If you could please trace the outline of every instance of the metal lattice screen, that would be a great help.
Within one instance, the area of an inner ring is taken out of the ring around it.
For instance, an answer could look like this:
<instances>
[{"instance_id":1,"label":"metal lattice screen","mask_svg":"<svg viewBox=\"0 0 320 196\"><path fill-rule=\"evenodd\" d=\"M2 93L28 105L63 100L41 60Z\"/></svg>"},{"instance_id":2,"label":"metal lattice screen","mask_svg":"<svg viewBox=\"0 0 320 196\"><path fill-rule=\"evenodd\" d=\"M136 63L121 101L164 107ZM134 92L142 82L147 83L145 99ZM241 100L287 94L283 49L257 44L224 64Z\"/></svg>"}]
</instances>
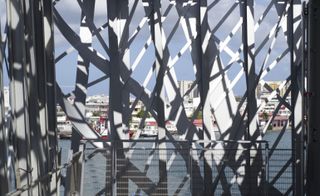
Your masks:
<instances>
[{"instance_id":1,"label":"metal lattice screen","mask_svg":"<svg viewBox=\"0 0 320 196\"><path fill-rule=\"evenodd\" d=\"M253 142L265 139L269 126L278 126L280 131L274 133L275 138L270 147L269 159L272 160L273 153L279 146L290 129L291 147L296 154L290 160L301 164L282 163L278 175L272 175L272 182L276 182L287 168L293 175L292 186L299 186L303 167L302 163L296 161L303 159L301 148L302 138L302 100L301 93L303 86L301 74L302 35L301 0L276 0L264 2L251 0L180 0L121 0L99 1L89 0L67 1L53 1L53 7L44 1L36 1L42 9L31 9L28 1L8 1L5 20L1 18L1 31L9 34L8 38L3 35L1 65L7 60L9 80L12 91L12 128L19 139L27 142L27 149L40 154L50 154L50 147L43 143L39 146L32 146L29 141L33 130L37 129L53 131L53 125L46 115L56 109L49 105L54 102L52 93L55 89L58 102L81 137L91 141L95 147L102 148L109 144L113 147L130 148L132 144L116 146L119 141L129 139L130 122L136 107L142 104L147 112L142 117L136 134L133 139L138 139L149 114L155 119L158 126L157 138L160 149L167 149L167 142L174 143L178 140L189 141L204 140L203 147L210 147L210 140L244 140ZM96 93L105 93L108 97L108 117L110 124L110 143L106 144L99 140L100 136L89 124L86 119L86 97ZM191 162L195 165L207 162L201 177L200 166L191 171L202 180L201 191L212 194L211 188L217 178L211 176L216 166L210 162L213 152L204 153L202 161L195 159L201 156L197 151ZM182 144L175 144L176 154L170 154L169 150L159 154L158 167L159 171L164 171L162 184L166 187L168 162L182 155L186 168L189 160L182 150L187 147ZM236 183L244 191L248 184L252 185L253 192L262 190L258 183L260 171L256 171ZM35 153L22 152L21 158L18 162L25 171L29 171L28 167L36 158ZM33 61L49 63L54 58L55 62L57 86L53 90L54 76L53 65L43 68L32 67ZM256 164L261 166L262 158L258 153L250 153L247 171ZM289 120L275 123L281 110L287 110L290 114ZM190 110L187 99L198 97L194 110ZM241 165L241 158L234 156L234 162L239 164L233 167L234 176ZM271 102L276 102L270 115L260 117L269 107ZM173 135L165 125L169 120L178 132ZM13 40L20 40L26 50L21 52ZM277 185L270 183L270 189L279 193ZM261 89L269 95L259 99ZM200 129L195 123L199 115L201 119ZM269 80L281 81L275 87ZM55 46L55 58L53 54L53 38L54 34ZM46 135L52 147L56 143ZM118 152L118 156L128 156L126 152ZM34 53L32 43L39 43ZM27 153L31 154L29 160L23 160ZM41 16L45 19L37 21L34 16ZM30 106L30 111L21 111L26 106ZM39 114L37 118L32 118L33 113ZM251 147L259 151L259 145ZM292 190L289 186L287 192L291 194ZM197 185L193 183L192 187L197 190ZM39 173L45 172L39 166ZM23 40L31 36L33 40ZM15 131L25 129L25 133ZM40 41L34 41L38 35ZM41 138L43 132L36 137ZM20 63L24 70L19 69ZM18 96L24 93L24 97Z\"/></svg>"},{"instance_id":2,"label":"metal lattice screen","mask_svg":"<svg viewBox=\"0 0 320 196\"><path fill-rule=\"evenodd\" d=\"M57 2L54 12L56 27L72 46L57 56L57 71L60 63L65 64L64 58L76 51L79 55L76 69L75 88L69 95L75 95L74 105L62 99L58 102L65 107L77 130L86 138L93 139L98 137L84 122L80 122L84 113L84 99L88 90L99 84L109 96L111 131L115 139L128 139L129 119L136 105L142 102L148 111L157 121L159 127L158 138L173 141L177 139L166 130L165 122L171 120L177 128L179 139L192 140L202 139L217 140L262 140L269 126L273 124L280 109L286 107L295 119L281 124L272 149L276 149L286 131L292 128L292 137L299 138L301 116L299 112L301 108L298 81L296 74L301 61L301 40L300 17L301 5L300 1L278 1L262 2L250 0L246 1L216 1L110 1L106 2L80 1L76 4L78 17L81 17L81 26L77 32L67 25L68 19L61 16L68 8L61 2ZM264 119L265 125L260 128L259 115L273 100L277 100L272 115ZM192 97L196 90L200 95L198 105L191 116L184 99ZM197 129L193 122L200 112L202 113L203 129ZM256 99L261 88L267 89L270 94L261 101ZM180 82L184 80L191 81L182 93ZM283 81L275 88L268 80ZM137 139L144 125L145 115L139 126ZM165 153L162 158L164 162L170 159L170 155ZM63 98L62 90L58 89L58 94ZM107 7L107 11L101 12L101 7ZM101 75L98 77L90 77L90 75ZM166 147L165 143L159 146Z\"/></svg>"}]
</instances>

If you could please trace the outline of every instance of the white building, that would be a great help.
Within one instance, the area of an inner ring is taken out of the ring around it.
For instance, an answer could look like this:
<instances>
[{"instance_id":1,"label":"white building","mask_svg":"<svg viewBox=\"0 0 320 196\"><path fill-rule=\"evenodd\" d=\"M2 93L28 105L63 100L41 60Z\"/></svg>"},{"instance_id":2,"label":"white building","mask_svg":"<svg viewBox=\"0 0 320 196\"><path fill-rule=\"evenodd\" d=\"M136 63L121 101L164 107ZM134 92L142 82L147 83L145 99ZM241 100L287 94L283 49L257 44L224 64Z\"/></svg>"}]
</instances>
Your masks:
<instances>
[{"instance_id":1,"label":"white building","mask_svg":"<svg viewBox=\"0 0 320 196\"><path fill-rule=\"evenodd\" d=\"M273 91L279 88L280 88L281 85L283 85L283 81L267 81L261 80L257 86L256 90L256 94L257 98L267 98L270 94ZM282 98L286 92L289 88L290 86L290 82L289 82L284 85L284 86L279 89L278 93ZM289 95L290 97L290 92Z\"/></svg>"},{"instance_id":2,"label":"white building","mask_svg":"<svg viewBox=\"0 0 320 196\"><path fill-rule=\"evenodd\" d=\"M182 80L183 81L178 81L178 88L179 86L181 96L184 96L192 87L192 85L194 81ZM192 99L196 97L199 97L200 95L197 85L196 84L193 88L185 97L186 98Z\"/></svg>"},{"instance_id":3,"label":"white building","mask_svg":"<svg viewBox=\"0 0 320 196\"><path fill-rule=\"evenodd\" d=\"M96 95L92 96L89 96L86 100L86 113L90 113L94 114L95 113L99 113L107 115L109 107L109 97L104 95Z\"/></svg>"}]
</instances>

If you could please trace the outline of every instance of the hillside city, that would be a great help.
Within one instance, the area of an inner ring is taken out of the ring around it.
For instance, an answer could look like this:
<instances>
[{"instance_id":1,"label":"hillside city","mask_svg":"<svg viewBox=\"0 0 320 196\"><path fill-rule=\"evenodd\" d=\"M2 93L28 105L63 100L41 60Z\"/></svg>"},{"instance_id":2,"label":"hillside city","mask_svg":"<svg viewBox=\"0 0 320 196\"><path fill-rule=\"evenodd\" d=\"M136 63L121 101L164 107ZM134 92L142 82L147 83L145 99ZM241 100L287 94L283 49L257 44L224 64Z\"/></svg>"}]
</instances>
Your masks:
<instances>
[{"instance_id":1,"label":"hillside city","mask_svg":"<svg viewBox=\"0 0 320 196\"><path fill-rule=\"evenodd\" d=\"M283 82L277 81L264 81L264 83L260 82L257 87L256 91L257 103L259 109L259 125L262 129L267 124L269 124L267 130L278 130L288 123L291 112L285 104L280 104L276 94L275 96L271 93L278 89ZM87 121L92 128L104 138L107 138L109 134L108 123L109 97L103 94L102 94L87 97L86 102L86 117ZM140 101L134 103L135 104L129 123L129 130L130 136L157 136L157 125L156 120L152 117L150 113L145 114L146 112L146 106ZM200 103L200 92L196 87L191 90L193 82L185 80L178 82L180 93L184 97L183 105L189 119L193 119L193 123L197 129L202 129L202 113L200 112L194 116L194 112L195 112ZM57 127L61 138L70 138L72 130L72 125L63 111L61 107L57 104ZM9 88L5 86L4 91L5 112L6 111L10 110L9 95ZM173 134L178 132L175 126L175 123L170 120L166 122L166 129ZM289 84L285 84L277 93L281 98L286 93L289 87ZM290 92L284 103L291 105ZM242 114L246 107L246 101L239 110ZM131 108L135 100L131 97L130 102L130 106ZM72 104L75 97L69 96L69 100ZM241 101L241 97L235 97L238 103ZM277 112L274 117L271 118L275 110ZM143 123L141 121L145 115L146 118ZM139 129L142 131L137 135L136 134ZM271 119L271 123L266 123Z\"/></svg>"},{"instance_id":2,"label":"hillside city","mask_svg":"<svg viewBox=\"0 0 320 196\"><path fill-rule=\"evenodd\" d=\"M279 100L274 95L273 99L271 93L278 89L282 82L278 81L265 81L265 85L261 83L258 84L256 92L257 101L257 105L262 108L259 113L259 126L263 128L272 116L274 111L278 110L271 123L269 123L268 130L276 130L281 128L289 122L290 110L283 104L279 105ZM108 120L109 96L103 95L95 95L87 97L86 102L86 119L93 129L100 133L102 137L108 137ZM132 116L129 121L129 132L131 137L133 136L137 137L142 136L157 136L157 125L156 120L152 117L150 113L145 114L146 110L146 106L140 101L136 102L132 112ZM190 91L192 87L193 81L188 81L184 80L178 82L180 93L184 97L183 105L189 119L193 119L193 123L197 129L202 129L202 115L200 111L195 117L193 112L195 112L200 103L200 93L198 89L194 88ZM60 106L57 106L57 118L58 128L61 133L61 137L66 137L70 136L72 126ZM166 129L173 134L178 132L174 122L170 121L166 121ZM282 97L288 89L289 85L287 83L278 94ZM245 102L239 111L243 113L246 107ZM131 109L135 100L131 97L130 102ZM145 115L146 117L144 124L140 122ZM286 101L290 106L290 94ZM136 134L140 126L141 131L138 136ZM69 97L70 102L73 102L73 97ZM240 102L241 97L237 97L237 102ZM268 90L265 86L268 86ZM217 128L216 125L213 126Z\"/></svg>"}]
</instances>

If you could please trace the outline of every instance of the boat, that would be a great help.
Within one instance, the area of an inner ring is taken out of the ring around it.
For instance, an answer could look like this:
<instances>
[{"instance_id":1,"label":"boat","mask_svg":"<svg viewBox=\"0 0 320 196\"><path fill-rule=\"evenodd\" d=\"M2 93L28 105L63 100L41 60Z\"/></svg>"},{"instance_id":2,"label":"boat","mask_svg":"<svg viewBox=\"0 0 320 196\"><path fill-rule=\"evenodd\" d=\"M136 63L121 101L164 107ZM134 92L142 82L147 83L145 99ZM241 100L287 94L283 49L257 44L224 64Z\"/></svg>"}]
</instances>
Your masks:
<instances>
[{"instance_id":1,"label":"boat","mask_svg":"<svg viewBox=\"0 0 320 196\"><path fill-rule=\"evenodd\" d=\"M59 116L57 117L57 121L58 137L61 139L67 139L71 138L72 132L72 123L68 120L66 116Z\"/></svg>"},{"instance_id":2,"label":"boat","mask_svg":"<svg viewBox=\"0 0 320 196\"><path fill-rule=\"evenodd\" d=\"M148 121L150 122L146 122L146 126L144 128L141 132L140 136L147 137L154 137L158 135L158 127L156 122L154 121Z\"/></svg>"}]
</instances>

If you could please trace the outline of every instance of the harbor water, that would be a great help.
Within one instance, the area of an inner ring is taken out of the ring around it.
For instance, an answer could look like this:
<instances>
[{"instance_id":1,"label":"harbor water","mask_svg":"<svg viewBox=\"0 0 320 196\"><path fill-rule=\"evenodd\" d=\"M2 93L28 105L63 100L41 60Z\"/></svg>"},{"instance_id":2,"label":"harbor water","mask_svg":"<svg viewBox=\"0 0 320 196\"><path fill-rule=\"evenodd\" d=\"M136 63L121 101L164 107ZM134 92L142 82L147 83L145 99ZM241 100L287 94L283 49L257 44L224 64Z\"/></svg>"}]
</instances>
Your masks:
<instances>
[{"instance_id":1,"label":"harbor water","mask_svg":"<svg viewBox=\"0 0 320 196\"><path fill-rule=\"evenodd\" d=\"M268 175L269 181L275 181L274 187L284 193L290 188L292 181L292 172L291 167L288 167L279 179L273 180L277 175L282 166L286 164L291 159L291 131L286 131L282 133L278 131L274 131L266 134L264 138L268 143L270 149L275 148L270 157L269 164L270 166ZM106 158L101 152L92 157L89 156L93 151L91 144L86 144L88 149L85 153L86 159L84 173L84 184L83 191L84 195L96 195L100 192L104 196L107 169L106 164ZM182 157L181 158L177 152L177 156L168 173L169 188L168 194L173 196L178 187L179 189L179 195L190 195L190 180L185 165L183 168L184 161ZM158 161L149 160L150 162L146 169L146 158L138 158L132 161L134 166L141 171L146 171L147 178L156 183L159 177L157 167ZM62 151L62 163L67 163L68 153L71 144L70 140L58 140ZM152 143L144 143L142 147L140 143L135 147L146 149L143 154L136 154L140 152L134 152L132 156L141 157L147 157L151 154L147 149L152 149ZM129 195L147 195L142 191L136 191L137 187L134 182L129 181ZM174 182L180 182L183 181L186 183L175 184ZM176 153L173 151L167 154ZM63 191L63 186L61 189L61 194ZM64 174L65 170L61 173ZM153 166L156 169L152 169ZM170 189L171 185L173 189Z\"/></svg>"}]
</instances>

